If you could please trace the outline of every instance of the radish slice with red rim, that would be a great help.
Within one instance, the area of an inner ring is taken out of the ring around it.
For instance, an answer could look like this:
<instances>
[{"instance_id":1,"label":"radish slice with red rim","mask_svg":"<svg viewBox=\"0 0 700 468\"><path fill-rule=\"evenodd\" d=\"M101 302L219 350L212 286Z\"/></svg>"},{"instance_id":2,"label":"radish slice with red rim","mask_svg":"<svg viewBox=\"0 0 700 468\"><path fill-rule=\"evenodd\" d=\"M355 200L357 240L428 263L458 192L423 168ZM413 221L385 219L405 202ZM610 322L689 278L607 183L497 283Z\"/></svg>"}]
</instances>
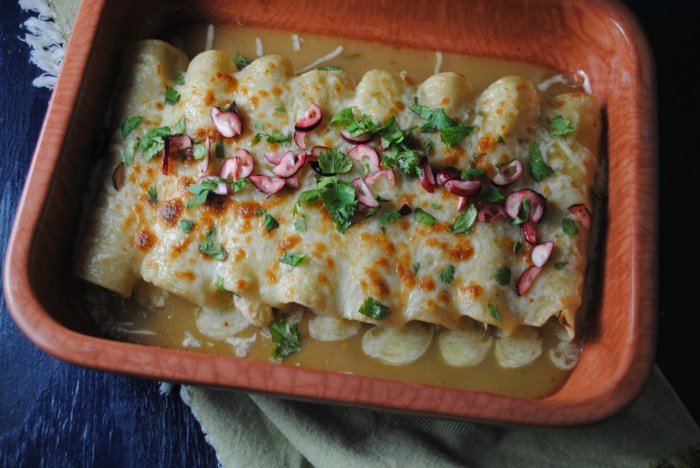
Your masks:
<instances>
[{"instance_id":1,"label":"radish slice with red rim","mask_svg":"<svg viewBox=\"0 0 700 468\"><path fill-rule=\"evenodd\" d=\"M352 181L352 184L355 188L357 193L358 201L364 205L371 208L376 207L380 204L374 197L371 191L360 176Z\"/></svg>"},{"instance_id":2,"label":"radish slice with red rim","mask_svg":"<svg viewBox=\"0 0 700 468\"><path fill-rule=\"evenodd\" d=\"M302 132L307 132L312 130L316 128L320 123L322 119L322 112L320 107L315 104L311 104L307 109L302 117L295 124L295 130Z\"/></svg>"},{"instance_id":3,"label":"radish slice with red rim","mask_svg":"<svg viewBox=\"0 0 700 468\"><path fill-rule=\"evenodd\" d=\"M341 137L346 141L350 143L356 144L365 143L373 138L374 134L370 133L364 133L357 136L352 136L350 132L346 130L342 130L340 133Z\"/></svg>"},{"instance_id":4,"label":"radish slice with red rim","mask_svg":"<svg viewBox=\"0 0 700 468\"><path fill-rule=\"evenodd\" d=\"M280 177L286 178L294 176L299 171L306 161L306 153L303 152L296 155L291 151L284 154L280 161L276 166L272 168L272 172L276 175Z\"/></svg>"},{"instance_id":5,"label":"radish slice with red rim","mask_svg":"<svg viewBox=\"0 0 700 468\"><path fill-rule=\"evenodd\" d=\"M217 182L217 188L213 190L213 193L220 195L227 195L229 192L229 185L223 182ZM196 180L196 184L200 184L204 180L211 180L218 181L217 177L210 175L205 175Z\"/></svg>"},{"instance_id":6,"label":"radish slice with red rim","mask_svg":"<svg viewBox=\"0 0 700 468\"><path fill-rule=\"evenodd\" d=\"M536 245L533 249L531 255L531 259L533 263L536 267L543 267L546 263L550 257L554 245L553 241L549 241L544 243Z\"/></svg>"},{"instance_id":7,"label":"radish slice with red rim","mask_svg":"<svg viewBox=\"0 0 700 468\"><path fill-rule=\"evenodd\" d=\"M306 141L305 143L306 132L295 130L293 139L298 148L302 150L306 150Z\"/></svg>"},{"instance_id":8,"label":"radish slice with red rim","mask_svg":"<svg viewBox=\"0 0 700 468\"><path fill-rule=\"evenodd\" d=\"M241 134L242 126L240 118L235 112L229 111L224 111L214 105L211 109L211 119L219 133L226 138L230 138ZM231 106L235 110L235 104Z\"/></svg>"},{"instance_id":9,"label":"radish slice with red rim","mask_svg":"<svg viewBox=\"0 0 700 468\"><path fill-rule=\"evenodd\" d=\"M462 196L458 197L457 212L461 212L467 209L468 205L468 198L466 197L460 197Z\"/></svg>"},{"instance_id":10,"label":"radish slice with red rim","mask_svg":"<svg viewBox=\"0 0 700 468\"><path fill-rule=\"evenodd\" d=\"M281 178L262 175L256 175L248 177L257 190L268 195L274 194L280 191L286 184L285 179Z\"/></svg>"},{"instance_id":11,"label":"radish slice with red rim","mask_svg":"<svg viewBox=\"0 0 700 468\"><path fill-rule=\"evenodd\" d=\"M235 180L242 179L249 176L253 172L254 168L254 160L251 153L247 149L237 148L234 153L234 158L236 158L238 162L238 169L236 173L237 177L233 179Z\"/></svg>"},{"instance_id":12,"label":"radish slice with red rim","mask_svg":"<svg viewBox=\"0 0 700 468\"><path fill-rule=\"evenodd\" d=\"M442 186L450 180L456 179L460 177L461 171L453 167L446 167L437 171L435 175L435 182L437 186Z\"/></svg>"},{"instance_id":13,"label":"radish slice with red rim","mask_svg":"<svg viewBox=\"0 0 700 468\"><path fill-rule=\"evenodd\" d=\"M115 168L112 175L112 183L115 190L119 191L123 186L125 182L125 164L121 161Z\"/></svg>"},{"instance_id":14,"label":"radish slice with red rim","mask_svg":"<svg viewBox=\"0 0 700 468\"><path fill-rule=\"evenodd\" d=\"M367 175L363 178L364 182L369 185L373 185L375 183L381 178L386 178L391 185L395 185L395 176L394 172L392 168L382 168L371 173Z\"/></svg>"},{"instance_id":15,"label":"radish slice with red rim","mask_svg":"<svg viewBox=\"0 0 700 468\"><path fill-rule=\"evenodd\" d=\"M433 174L429 159L427 157L423 157L419 164L421 169L420 175L419 177L420 183L424 190L430 193L433 193L436 185L435 178Z\"/></svg>"},{"instance_id":16,"label":"radish slice with red rim","mask_svg":"<svg viewBox=\"0 0 700 468\"><path fill-rule=\"evenodd\" d=\"M505 212L513 219L517 219L520 213L521 208L523 204L523 199L528 199L529 205L529 215L528 220L535 223L539 222L545 213L546 207L546 198L539 193L531 189L527 188L511 193L507 198L505 204Z\"/></svg>"},{"instance_id":17,"label":"radish slice with red rim","mask_svg":"<svg viewBox=\"0 0 700 468\"><path fill-rule=\"evenodd\" d=\"M521 296L527 293L527 292L541 272L542 268L533 265L524 271L520 277L517 284L517 294Z\"/></svg>"},{"instance_id":18,"label":"radish slice with red rim","mask_svg":"<svg viewBox=\"0 0 700 468\"><path fill-rule=\"evenodd\" d=\"M495 185L502 186L506 186L512 184L520 178L524 172L524 168L522 162L516 159L505 165L497 167L498 172L492 181Z\"/></svg>"},{"instance_id":19,"label":"radish slice with red rim","mask_svg":"<svg viewBox=\"0 0 700 468\"><path fill-rule=\"evenodd\" d=\"M348 157L362 164L367 160L372 170L378 169L380 165L380 159L378 154L376 150L372 147L368 145L364 144L360 144L352 148L348 153Z\"/></svg>"},{"instance_id":20,"label":"radish slice with red rim","mask_svg":"<svg viewBox=\"0 0 700 468\"><path fill-rule=\"evenodd\" d=\"M506 213L502 205L497 203L485 203L479 211L477 215L477 221L489 223L499 218L506 217Z\"/></svg>"},{"instance_id":21,"label":"radish slice with red rim","mask_svg":"<svg viewBox=\"0 0 700 468\"><path fill-rule=\"evenodd\" d=\"M574 217L585 229L589 231L591 227L592 221L592 217L590 209L584 204L575 204L568 207L568 210Z\"/></svg>"},{"instance_id":22,"label":"radish slice with red rim","mask_svg":"<svg viewBox=\"0 0 700 468\"><path fill-rule=\"evenodd\" d=\"M288 151L284 152L277 153L273 152L268 152L264 153L264 156L267 161L276 166L276 165L280 164L282 158L289 154L293 155L293 151Z\"/></svg>"},{"instance_id":23,"label":"radish slice with red rim","mask_svg":"<svg viewBox=\"0 0 700 468\"><path fill-rule=\"evenodd\" d=\"M219 177L227 179L237 180L237 176L239 164L239 160L234 155L234 157L226 159L220 168Z\"/></svg>"},{"instance_id":24,"label":"radish slice with red rim","mask_svg":"<svg viewBox=\"0 0 700 468\"><path fill-rule=\"evenodd\" d=\"M445 189L451 193L463 197L468 197L475 194L479 192L481 188L481 182L474 180L453 180L446 181L445 185Z\"/></svg>"},{"instance_id":25,"label":"radish slice with red rim","mask_svg":"<svg viewBox=\"0 0 700 468\"><path fill-rule=\"evenodd\" d=\"M521 225L521 232L523 237L526 242L532 245L536 244L537 240L537 236L535 227L534 223L530 222L526 222Z\"/></svg>"},{"instance_id":26,"label":"radish slice with red rim","mask_svg":"<svg viewBox=\"0 0 700 468\"><path fill-rule=\"evenodd\" d=\"M164 147L162 151L162 158L161 173L164 175L168 175L169 170L170 148L170 139L166 138L164 141Z\"/></svg>"}]
</instances>

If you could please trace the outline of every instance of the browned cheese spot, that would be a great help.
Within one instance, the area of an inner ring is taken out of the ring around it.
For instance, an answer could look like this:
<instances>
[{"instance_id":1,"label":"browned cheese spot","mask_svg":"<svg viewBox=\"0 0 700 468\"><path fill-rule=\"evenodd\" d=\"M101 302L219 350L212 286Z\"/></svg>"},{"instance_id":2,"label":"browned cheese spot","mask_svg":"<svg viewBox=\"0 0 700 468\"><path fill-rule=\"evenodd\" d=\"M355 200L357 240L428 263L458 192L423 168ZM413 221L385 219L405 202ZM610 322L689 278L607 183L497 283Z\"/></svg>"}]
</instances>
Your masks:
<instances>
[{"instance_id":1,"label":"browned cheese spot","mask_svg":"<svg viewBox=\"0 0 700 468\"><path fill-rule=\"evenodd\" d=\"M278 244L277 248L279 252L283 253L289 251L298 245L302 240L301 236L297 234L292 234L294 235L289 235L283 238Z\"/></svg>"},{"instance_id":2,"label":"browned cheese spot","mask_svg":"<svg viewBox=\"0 0 700 468\"><path fill-rule=\"evenodd\" d=\"M432 278L428 277L424 277L419 280L419 286L421 290L427 291L431 291L435 289L435 282Z\"/></svg>"},{"instance_id":3,"label":"browned cheese spot","mask_svg":"<svg viewBox=\"0 0 700 468\"><path fill-rule=\"evenodd\" d=\"M486 134L479 139L477 143L477 152L480 154L487 153L495 151L497 145L497 141L490 134Z\"/></svg>"},{"instance_id":4,"label":"browned cheese spot","mask_svg":"<svg viewBox=\"0 0 700 468\"><path fill-rule=\"evenodd\" d=\"M159 206L158 211L160 218L165 225L172 227L178 222L181 215L184 209L184 203L179 199L170 199L172 200L167 200Z\"/></svg>"},{"instance_id":5,"label":"browned cheese spot","mask_svg":"<svg viewBox=\"0 0 700 468\"><path fill-rule=\"evenodd\" d=\"M236 247L233 253L233 257L236 262L240 262L245 259L247 255L245 250L239 247Z\"/></svg>"},{"instance_id":6,"label":"browned cheese spot","mask_svg":"<svg viewBox=\"0 0 700 468\"><path fill-rule=\"evenodd\" d=\"M483 290L481 286L477 284L472 284L458 289L458 293L460 297L469 299L473 300L477 300L482 294Z\"/></svg>"},{"instance_id":7,"label":"browned cheese spot","mask_svg":"<svg viewBox=\"0 0 700 468\"><path fill-rule=\"evenodd\" d=\"M147 229L143 228L137 232L134 238L134 244L136 248L145 253L149 251L155 244L157 240L156 236Z\"/></svg>"},{"instance_id":8,"label":"browned cheese spot","mask_svg":"<svg viewBox=\"0 0 700 468\"><path fill-rule=\"evenodd\" d=\"M175 272L175 276L176 276L181 279L185 280L192 281L196 278L196 276L194 272L189 270L184 270L186 271L179 271Z\"/></svg>"}]
</instances>

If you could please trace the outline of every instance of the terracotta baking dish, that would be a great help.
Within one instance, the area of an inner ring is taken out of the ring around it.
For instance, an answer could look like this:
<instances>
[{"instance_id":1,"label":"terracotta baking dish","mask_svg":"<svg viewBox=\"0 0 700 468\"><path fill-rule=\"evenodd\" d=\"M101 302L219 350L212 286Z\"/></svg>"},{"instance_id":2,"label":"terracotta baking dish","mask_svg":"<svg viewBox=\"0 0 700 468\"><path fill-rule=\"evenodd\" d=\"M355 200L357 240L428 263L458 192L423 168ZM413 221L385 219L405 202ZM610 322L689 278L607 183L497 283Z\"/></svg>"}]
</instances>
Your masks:
<instances>
[{"instance_id":1,"label":"terracotta baking dish","mask_svg":"<svg viewBox=\"0 0 700 468\"><path fill-rule=\"evenodd\" d=\"M83 3L40 139L17 214L5 264L5 292L12 315L20 328L38 346L58 358L85 367L171 381L264 392L305 399L504 423L540 425L575 425L602 420L630 404L643 387L653 362L656 311L657 171L652 62L645 38L631 14L619 4L607 1L550 0L390 1L355 4L342 0L255 0L235 3L214 0L178 3L151 1L147 9L137 1L97 0ZM578 366L562 389L544 399L521 399L486 393L318 371L235 358L129 344L101 337L82 308L70 264L86 181L95 156L91 151L111 93L121 53L131 41L156 36L161 30L200 18L217 23L240 23L311 33L348 36L418 48L533 61L569 73L582 69L604 107L609 178L607 216L591 331Z\"/></svg>"}]
</instances>

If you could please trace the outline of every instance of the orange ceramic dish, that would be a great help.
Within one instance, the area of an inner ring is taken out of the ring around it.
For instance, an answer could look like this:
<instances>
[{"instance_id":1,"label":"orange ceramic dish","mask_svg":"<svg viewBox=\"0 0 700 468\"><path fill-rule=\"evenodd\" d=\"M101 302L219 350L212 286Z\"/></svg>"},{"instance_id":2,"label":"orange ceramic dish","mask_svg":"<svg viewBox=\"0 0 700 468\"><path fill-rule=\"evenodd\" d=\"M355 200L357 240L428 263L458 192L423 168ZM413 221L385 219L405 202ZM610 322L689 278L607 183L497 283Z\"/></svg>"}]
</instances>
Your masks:
<instances>
[{"instance_id":1,"label":"orange ceramic dish","mask_svg":"<svg viewBox=\"0 0 700 468\"><path fill-rule=\"evenodd\" d=\"M439 8L428 2L350 5L338 0L294 2L252 1L234 8L222 1L185 2L176 8L167 2L155 2L138 15L129 14L132 4L103 0L83 4L33 162L17 216L5 265L5 290L11 312L21 329L40 347L59 358L86 367L172 381L263 392L320 401L517 424L564 425L587 423L603 419L629 404L641 390L653 361L654 323L656 300L656 164L651 62L645 40L630 14L616 3L543 0L524 3L509 0L442 3ZM227 24L239 23L298 32L345 36L415 48L535 62L564 72L584 74L603 107L607 127L604 142L608 165L608 202L600 271L595 286L592 327L579 363L562 389L543 399L516 398L481 392L320 371L236 358L123 343L101 337L83 309L71 265L86 180L94 160L92 152L122 52L132 42L198 19Z\"/></svg>"}]
</instances>

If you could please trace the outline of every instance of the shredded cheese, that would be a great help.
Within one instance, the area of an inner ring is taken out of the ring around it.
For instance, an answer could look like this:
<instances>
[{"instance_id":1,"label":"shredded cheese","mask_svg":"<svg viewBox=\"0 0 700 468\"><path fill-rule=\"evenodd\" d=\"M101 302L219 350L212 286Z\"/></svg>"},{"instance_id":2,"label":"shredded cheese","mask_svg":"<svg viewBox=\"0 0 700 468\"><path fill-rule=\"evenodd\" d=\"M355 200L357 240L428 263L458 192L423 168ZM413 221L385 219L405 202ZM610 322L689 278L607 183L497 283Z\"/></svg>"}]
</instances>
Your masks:
<instances>
[{"instance_id":1,"label":"shredded cheese","mask_svg":"<svg viewBox=\"0 0 700 468\"><path fill-rule=\"evenodd\" d=\"M322 63L329 61L339 56L344 50L343 46L338 46L334 51L327 55L322 57L308 65L298 70L298 73L302 73L314 68Z\"/></svg>"},{"instance_id":2,"label":"shredded cheese","mask_svg":"<svg viewBox=\"0 0 700 468\"><path fill-rule=\"evenodd\" d=\"M215 30L214 25L210 23L207 27L207 32L205 46L204 50L207 51L212 49L213 45L214 36Z\"/></svg>"},{"instance_id":3,"label":"shredded cheese","mask_svg":"<svg viewBox=\"0 0 700 468\"><path fill-rule=\"evenodd\" d=\"M434 74L436 74L440 73L441 68L443 60L443 56L442 52L438 51L436 53L436 62L434 70Z\"/></svg>"}]
</instances>

